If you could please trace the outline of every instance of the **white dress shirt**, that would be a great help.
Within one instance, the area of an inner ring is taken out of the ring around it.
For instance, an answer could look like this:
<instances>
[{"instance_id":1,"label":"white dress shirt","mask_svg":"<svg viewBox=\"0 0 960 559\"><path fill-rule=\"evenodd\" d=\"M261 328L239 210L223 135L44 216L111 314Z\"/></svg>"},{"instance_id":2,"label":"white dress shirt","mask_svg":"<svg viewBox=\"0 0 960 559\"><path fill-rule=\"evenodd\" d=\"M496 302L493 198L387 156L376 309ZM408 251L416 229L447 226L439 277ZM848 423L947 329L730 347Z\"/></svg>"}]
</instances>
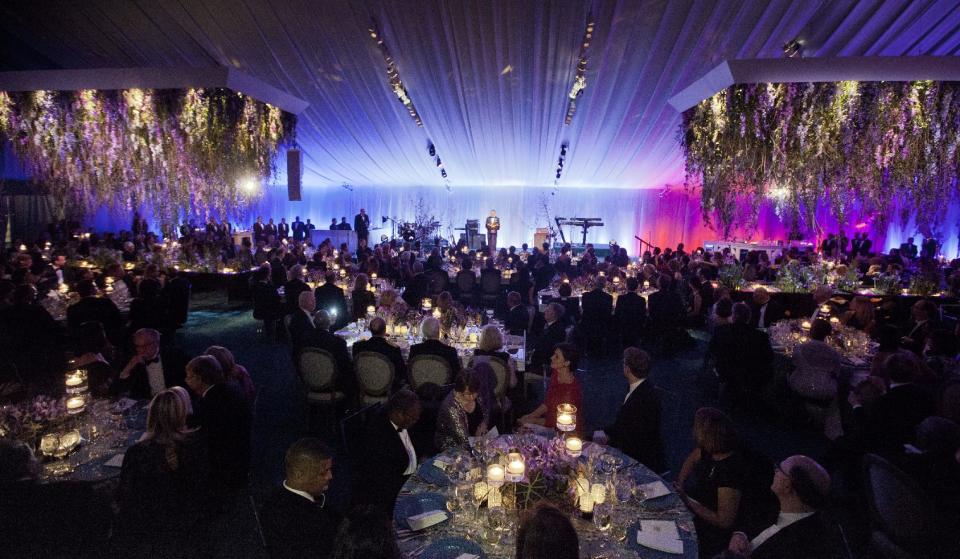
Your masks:
<instances>
[{"instance_id":1,"label":"white dress shirt","mask_svg":"<svg viewBox=\"0 0 960 559\"><path fill-rule=\"evenodd\" d=\"M306 492L292 488L288 485L284 479L283 486L285 489L310 501L315 502L314 497L310 494Z\"/></svg>"},{"instance_id":2,"label":"white dress shirt","mask_svg":"<svg viewBox=\"0 0 960 559\"><path fill-rule=\"evenodd\" d=\"M765 328L765 314L767 307L769 303L768 303L761 306L759 311L758 324L758 328Z\"/></svg>"},{"instance_id":3,"label":"white dress shirt","mask_svg":"<svg viewBox=\"0 0 960 559\"><path fill-rule=\"evenodd\" d=\"M776 523L772 525L757 535L751 542L751 546L754 550L761 545L771 537L788 526L813 514L813 512L799 513L786 513L780 512Z\"/></svg>"},{"instance_id":4,"label":"white dress shirt","mask_svg":"<svg viewBox=\"0 0 960 559\"><path fill-rule=\"evenodd\" d=\"M408 433L406 429L400 429L390 420L390 424L396 429L401 440L408 455L408 465L404 472L404 475L412 475L416 470L417 462L416 453Z\"/></svg>"},{"instance_id":5,"label":"white dress shirt","mask_svg":"<svg viewBox=\"0 0 960 559\"><path fill-rule=\"evenodd\" d=\"M623 403L627 403L626 402L632 394L646 379L644 378L630 384L628 392L624 398Z\"/></svg>"},{"instance_id":6,"label":"white dress shirt","mask_svg":"<svg viewBox=\"0 0 960 559\"><path fill-rule=\"evenodd\" d=\"M151 392L151 395L155 395L160 392L166 389L165 380L163 372L162 362L158 355L156 361L145 366L146 371Z\"/></svg>"}]
</instances>

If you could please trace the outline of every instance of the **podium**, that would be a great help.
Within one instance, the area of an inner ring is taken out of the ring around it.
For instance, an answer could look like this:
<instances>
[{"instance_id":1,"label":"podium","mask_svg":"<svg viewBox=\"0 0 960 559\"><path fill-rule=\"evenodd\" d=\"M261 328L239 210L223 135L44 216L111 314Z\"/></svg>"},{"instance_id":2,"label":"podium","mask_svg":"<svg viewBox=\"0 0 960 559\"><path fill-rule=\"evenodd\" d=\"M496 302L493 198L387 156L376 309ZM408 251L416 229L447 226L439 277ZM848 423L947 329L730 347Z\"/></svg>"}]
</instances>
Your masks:
<instances>
[{"instance_id":1,"label":"podium","mask_svg":"<svg viewBox=\"0 0 960 559\"><path fill-rule=\"evenodd\" d=\"M347 243L349 251L352 253L356 251L358 246L358 238L355 231L341 230L325 230L315 229L311 231L311 241L315 247L319 246L324 240L329 239L335 248L338 249L342 243Z\"/></svg>"}]
</instances>

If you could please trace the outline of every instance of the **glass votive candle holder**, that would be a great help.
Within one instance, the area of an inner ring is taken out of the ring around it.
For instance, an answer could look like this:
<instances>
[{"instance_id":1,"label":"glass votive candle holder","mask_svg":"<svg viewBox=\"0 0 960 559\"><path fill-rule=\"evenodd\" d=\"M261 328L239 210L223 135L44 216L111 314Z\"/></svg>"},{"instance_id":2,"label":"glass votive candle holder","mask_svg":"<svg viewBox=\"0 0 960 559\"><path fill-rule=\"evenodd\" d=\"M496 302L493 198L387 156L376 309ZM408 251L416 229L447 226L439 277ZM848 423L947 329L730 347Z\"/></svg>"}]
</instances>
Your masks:
<instances>
[{"instance_id":1,"label":"glass votive candle holder","mask_svg":"<svg viewBox=\"0 0 960 559\"><path fill-rule=\"evenodd\" d=\"M86 402L86 398L82 395L76 395L69 397L66 401L66 407L68 414L77 414L82 412L85 408Z\"/></svg>"},{"instance_id":2,"label":"glass votive candle holder","mask_svg":"<svg viewBox=\"0 0 960 559\"><path fill-rule=\"evenodd\" d=\"M806 321L806 320L801 323L801 328L805 330L809 330L811 328L811 324L810 321Z\"/></svg>"},{"instance_id":3,"label":"glass votive candle holder","mask_svg":"<svg viewBox=\"0 0 960 559\"><path fill-rule=\"evenodd\" d=\"M505 482L505 470L503 466L499 464L492 464L487 467L486 483L489 487L499 487Z\"/></svg>"},{"instance_id":4,"label":"glass votive candle holder","mask_svg":"<svg viewBox=\"0 0 960 559\"><path fill-rule=\"evenodd\" d=\"M366 314L367 312L368 317L372 317L375 314L376 310L374 306L373 305L369 305L366 309Z\"/></svg>"},{"instance_id":5,"label":"glass votive candle holder","mask_svg":"<svg viewBox=\"0 0 960 559\"><path fill-rule=\"evenodd\" d=\"M556 426L558 430L566 432L576 430L576 418L577 410L576 406L567 403L557 405L556 414Z\"/></svg>"},{"instance_id":6,"label":"glass votive candle holder","mask_svg":"<svg viewBox=\"0 0 960 559\"><path fill-rule=\"evenodd\" d=\"M424 311L428 311L432 309L432 303L430 299L428 298L423 298L421 304L421 306Z\"/></svg>"},{"instance_id":7,"label":"glass votive candle holder","mask_svg":"<svg viewBox=\"0 0 960 559\"><path fill-rule=\"evenodd\" d=\"M581 439L577 437L570 437L565 440L564 445L566 454L571 457L575 458L580 456L582 452L583 444Z\"/></svg>"},{"instance_id":8,"label":"glass votive candle holder","mask_svg":"<svg viewBox=\"0 0 960 559\"><path fill-rule=\"evenodd\" d=\"M81 394L87 391L88 387L87 382L87 371L80 369L78 369L66 374L65 379L66 394Z\"/></svg>"},{"instance_id":9,"label":"glass votive candle holder","mask_svg":"<svg viewBox=\"0 0 960 559\"><path fill-rule=\"evenodd\" d=\"M525 460L522 454L518 452L511 452L507 454L507 461L505 479L506 481L515 483L523 480L525 472Z\"/></svg>"}]
</instances>

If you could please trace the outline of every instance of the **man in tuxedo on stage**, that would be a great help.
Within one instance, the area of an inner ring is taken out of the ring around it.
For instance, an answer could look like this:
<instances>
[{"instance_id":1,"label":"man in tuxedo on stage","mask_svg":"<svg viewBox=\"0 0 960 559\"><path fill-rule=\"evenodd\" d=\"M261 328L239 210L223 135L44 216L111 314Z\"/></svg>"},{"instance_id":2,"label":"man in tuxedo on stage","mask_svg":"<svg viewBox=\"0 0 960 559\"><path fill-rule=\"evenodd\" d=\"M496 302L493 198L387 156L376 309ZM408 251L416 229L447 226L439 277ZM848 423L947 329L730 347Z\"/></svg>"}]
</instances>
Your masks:
<instances>
[{"instance_id":1,"label":"man in tuxedo on stage","mask_svg":"<svg viewBox=\"0 0 960 559\"><path fill-rule=\"evenodd\" d=\"M371 334L371 338L354 343L352 350L354 359L363 352L375 352L385 356L394 365L394 389L398 388L407 379L407 372L401 350L398 346L392 344L386 338L386 322L381 317L375 317L370 322L369 330Z\"/></svg>"},{"instance_id":2,"label":"man in tuxedo on stage","mask_svg":"<svg viewBox=\"0 0 960 559\"><path fill-rule=\"evenodd\" d=\"M343 216L340 223L335 227L339 230L349 231L352 230L352 229L349 223L347 223L346 218L347 217Z\"/></svg>"},{"instance_id":3,"label":"man in tuxedo on stage","mask_svg":"<svg viewBox=\"0 0 960 559\"><path fill-rule=\"evenodd\" d=\"M280 242L289 238L290 230L290 226L286 222L285 218L281 218L280 222L277 226L277 235Z\"/></svg>"},{"instance_id":4,"label":"man in tuxedo on stage","mask_svg":"<svg viewBox=\"0 0 960 559\"><path fill-rule=\"evenodd\" d=\"M153 329L143 328L134 333L133 338L135 354L120 373L113 390L118 394L128 393L129 397L136 399L148 399L165 389L184 385L186 358L182 353L172 348L161 348L161 333Z\"/></svg>"},{"instance_id":5,"label":"man in tuxedo on stage","mask_svg":"<svg viewBox=\"0 0 960 559\"><path fill-rule=\"evenodd\" d=\"M405 389L394 393L379 412L369 422L360 447L362 455L359 461L354 494L358 503L372 506L391 514L396 498L406 479L417 470L417 455L408 430L418 422L421 414L421 404L416 394Z\"/></svg>"},{"instance_id":6,"label":"man in tuxedo on stage","mask_svg":"<svg viewBox=\"0 0 960 559\"><path fill-rule=\"evenodd\" d=\"M485 226L487 231L487 242L489 254L493 255L496 254L497 248L497 237L500 226L500 220L497 216L495 210L491 210L490 213L485 222Z\"/></svg>"},{"instance_id":7,"label":"man in tuxedo on stage","mask_svg":"<svg viewBox=\"0 0 960 559\"><path fill-rule=\"evenodd\" d=\"M354 229L357 234L358 240L368 240L369 230L369 217L366 213L364 208L361 208L354 219Z\"/></svg>"},{"instance_id":8,"label":"man in tuxedo on stage","mask_svg":"<svg viewBox=\"0 0 960 559\"><path fill-rule=\"evenodd\" d=\"M505 327L511 335L523 335L529 328L530 316L526 306L522 304L522 299L521 294L515 291L510 291L507 296L507 303L508 311L506 319L504 323Z\"/></svg>"},{"instance_id":9,"label":"man in tuxedo on stage","mask_svg":"<svg viewBox=\"0 0 960 559\"><path fill-rule=\"evenodd\" d=\"M300 216L296 216L294 221L291 225L292 237L295 242L299 242L304 240L305 224L300 220Z\"/></svg>"},{"instance_id":10,"label":"man in tuxedo on stage","mask_svg":"<svg viewBox=\"0 0 960 559\"><path fill-rule=\"evenodd\" d=\"M623 353L623 374L630 386L614 423L600 432L595 433L594 440L614 447L656 472L663 472L666 468L660 429L661 423L661 402L656 388L648 378L650 369L650 357L646 352L634 347L627 347Z\"/></svg>"},{"instance_id":11,"label":"man in tuxedo on stage","mask_svg":"<svg viewBox=\"0 0 960 559\"><path fill-rule=\"evenodd\" d=\"M261 240L265 240L264 231L265 231L265 227L261 216L258 216L253 226L253 241L256 246Z\"/></svg>"},{"instance_id":12,"label":"man in tuxedo on stage","mask_svg":"<svg viewBox=\"0 0 960 559\"><path fill-rule=\"evenodd\" d=\"M807 456L793 455L776 465L771 489L779 504L778 515L768 519L766 526L747 527L747 532L734 532L727 549L720 557L729 558L774 559L841 559L846 557L845 544L836 526L826 521L821 511L828 503L831 480L826 470Z\"/></svg>"}]
</instances>

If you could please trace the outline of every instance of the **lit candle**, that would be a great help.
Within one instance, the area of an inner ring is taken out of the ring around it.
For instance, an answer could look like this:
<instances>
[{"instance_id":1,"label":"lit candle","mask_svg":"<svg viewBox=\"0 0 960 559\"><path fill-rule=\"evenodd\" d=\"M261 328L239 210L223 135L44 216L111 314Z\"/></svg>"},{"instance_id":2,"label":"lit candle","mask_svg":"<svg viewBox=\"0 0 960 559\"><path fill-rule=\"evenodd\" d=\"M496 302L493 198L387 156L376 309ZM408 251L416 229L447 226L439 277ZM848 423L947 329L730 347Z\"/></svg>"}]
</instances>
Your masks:
<instances>
[{"instance_id":1,"label":"lit candle","mask_svg":"<svg viewBox=\"0 0 960 559\"><path fill-rule=\"evenodd\" d=\"M428 298L423 298L422 303L422 308L424 311L428 311L432 309L432 303L430 299Z\"/></svg>"},{"instance_id":2,"label":"lit candle","mask_svg":"<svg viewBox=\"0 0 960 559\"><path fill-rule=\"evenodd\" d=\"M646 289L650 287L650 282L647 280L646 279L643 283L643 287ZM716 287L715 284L714 287Z\"/></svg>"},{"instance_id":3,"label":"lit candle","mask_svg":"<svg viewBox=\"0 0 960 559\"><path fill-rule=\"evenodd\" d=\"M82 370L78 369L70 373L67 373L65 380L66 392L69 394L78 394L86 391L87 374Z\"/></svg>"},{"instance_id":4,"label":"lit candle","mask_svg":"<svg viewBox=\"0 0 960 559\"><path fill-rule=\"evenodd\" d=\"M575 458L580 456L582 451L582 440L577 437L571 437L565 440L565 445L566 453L570 456Z\"/></svg>"},{"instance_id":5,"label":"lit candle","mask_svg":"<svg viewBox=\"0 0 960 559\"><path fill-rule=\"evenodd\" d=\"M570 426L574 423L571 415L567 413L562 413L557 416L556 422L558 427L562 430L566 430L565 428Z\"/></svg>"},{"instance_id":6,"label":"lit candle","mask_svg":"<svg viewBox=\"0 0 960 559\"><path fill-rule=\"evenodd\" d=\"M433 317L438 319L442 317L440 310L438 309L434 309L432 313L432 315Z\"/></svg>"},{"instance_id":7,"label":"lit candle","mask_svg":"<svg viewBox=\"0 0 960 559\"><path fill-rule=\"evenodd\" d=\"M346 276L346 270L342 268L339 271L339 275L342 279L343 278Z\"/></svg>"},{"instance_id":8,"label":"lit candle","mask_svg":"<svg viewBox=\"0 0 960 559\"><path fill-rule=\"evenodd\" d=\"M374 281L378 279L378 277L377 273L372 273L371 276L371 280L375 280Z\"/></svg>"},{"instance_id":9,"label":"lit candle","mask_svg":"<svg viewBox=\"0 0 960 559\"><path fill-rule=\"evenodd\" d=\"M27 251L27 247L25 244L21 244L19 248L20 251L23 252Z\"/></svg>"},{"instance_id":10,"label":"lit candle","mask_svg":"<svg viewBox=\"0 0 960 559\"><path fill-rule=\"evenodd\" d=\"M522 481L525 471L525 466L524 457L518 452L512 452L507 454L506 481L513 482L518 482Z\"/></svg>"},{"instance_id":11,"label":"lit candle","mask_svg":"<svg viewBox=\"0 0 960 559\"><path fill-rule=\"evenodd\" d=\"M804 321L801 323L801 327L805 330L809 330L811 327L811 323L808 321Z\"/></svg>"},{"instance_id":12,"label":"lit candle","mask_svg":"<svg viewBox=\"0 0 960 559\"><path fill-rule=\"evenodd\" d=\"M839 318L835 317L831 317L829 321L832 325L840 324L838 323L840 322Z\"/></svg>"},{"instance_id":13,"label":"lit candle","mask_svg":"<svg viewBox=\"0 0 960 559\"><path fill-rule=\"evenodd\" d=\"M831 311L831 309L829 305L827 304L825 304L820 307L820 312L825 313L830 313Z\"/></svg>"},{"instance_id":14,"label":"lit candle","mask_svg":"<svg viewBox=\"0 0 960 559\"><path fill-rule=\"evenodd\" d=\"M570 280L568 278L564 278L563 281L563 283L568 284L570 283Z\"/></svg>"},{"instance_id":15,"label":"lit candle","mask_svg":"<svg viewBox=\"0 0 960 559\"><path fill-rule=\"evenodd\" d=\"M82 396L72 396L66 400L66 406L68 414L75 414L79 413L84 410L85 404L85 398Z\"/></svg>"},{"instance_id":16,"label":"lit candle","mask_svg":"<svg viewBox=\"0 0 960 559\"><path fill-rule=\"evenodd\" d=\"M591 487L591 496L595 504L603 504L605 501L606 493L606 489L604 484L600 483L594 483Z\"/></svg>"},{"instance_id":17,"label":"lit candle","mask_svg":"<svg viewBox=\"0 0 960 559\"><path fill-rule=\"evenodd\" d=\"M367 305L366 311L367 315L372 317L375 313L376 309L373 305L369 305L368 307Z\"/></svg>"},{"instance_id":18,"label":"lit candle","mask_svg":"<svg viewBox=\"0 0 960 559\"><path fill-rule=\"evenodd\" d=\"M615 276L612 281L614 285L619 285L620 283L620 278L619 276Z\"/></svg>"},{"instance_id":19,"label":"lit candle","mask_svg":"<svg viewBox=\"0 0 960 559\"><path fill-rule=\"evenodd\" d=\"M493 487L497 487L503 484L505 477L504 467L499 464L493 464L487 467L487 484Z\"/></svg>"},{"instance_id":20,"label":"lit candle","mask_svg":"<svg viewBox=\"0 0 960 559\"><path fill-rule=\"evenodd\" d=\"M577 410L576 406L566 403L558 405L556 409L557 417L556 423L557 425L557 429L563 431L573 431L576 427L576 416Z\"/></svg>"},{"instance_id":21,"label":"lit candle","mask_svg":"<svg viewBox=\"0 0 960 559\"><path fill-rule=\"evenodd\" d=\"M590 492L585 492L580 496L579 507L581 512L584 516L588 516L592 515L594 506L594 501L593 497Z\"/></svg>"}]
</instances>

